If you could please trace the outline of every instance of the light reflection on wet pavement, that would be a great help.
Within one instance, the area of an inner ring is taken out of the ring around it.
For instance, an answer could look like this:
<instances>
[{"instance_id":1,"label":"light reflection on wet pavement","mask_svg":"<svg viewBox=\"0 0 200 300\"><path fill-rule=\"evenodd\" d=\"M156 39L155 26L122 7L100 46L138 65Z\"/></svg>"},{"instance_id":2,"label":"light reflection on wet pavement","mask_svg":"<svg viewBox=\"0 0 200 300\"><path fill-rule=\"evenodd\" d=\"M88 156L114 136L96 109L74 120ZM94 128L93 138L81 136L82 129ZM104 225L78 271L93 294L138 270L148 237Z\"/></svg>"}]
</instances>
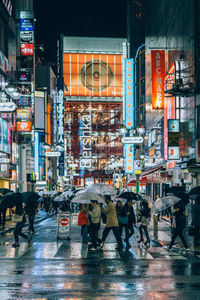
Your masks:
<instances>
[{"instance_id":1,"label":"light reflection on wet pavement","mask_svg":"<svg viewBox=\"0 0 200 300\"><path fill-rule=\"evenodd\" d=\"M161 247L152 247L147 250L136 245L137 236L135 235L131 242L132 246L128 251L124 251L121 253L114 249L116 245L111 233L103 251L90 251L87 245L80 244L80 228L76 226L72 226L72 241L56 241L56 220L50 218L36 226L37 233L33 239L33 243L30 247L25 243L21 243L20 248L16 249L11 248L12 238L9 236L5 237L0 245L0 299L37 299L41 300L54 299L65 299L69 300L82 299L92 299L96 300L109 299L137 299L150 300L183 299L200 300L200 257L193 252L183 255L179 250L169 253ZM165 242L169 237L167 231L160 234Z\"/></svg>"}]
</instances>

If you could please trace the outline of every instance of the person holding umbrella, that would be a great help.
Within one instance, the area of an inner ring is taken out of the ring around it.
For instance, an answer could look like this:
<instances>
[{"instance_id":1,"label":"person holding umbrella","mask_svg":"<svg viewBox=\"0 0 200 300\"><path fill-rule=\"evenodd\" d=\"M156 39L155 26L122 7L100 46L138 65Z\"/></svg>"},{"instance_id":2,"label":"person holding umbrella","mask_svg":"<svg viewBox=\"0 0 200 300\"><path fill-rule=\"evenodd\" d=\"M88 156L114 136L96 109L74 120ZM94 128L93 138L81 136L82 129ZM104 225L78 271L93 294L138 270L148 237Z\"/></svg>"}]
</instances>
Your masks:
<instances>
[{"instance_id":1,"label":"person holding umbrella","mask_svg":"<svg viewBox=\"0 0 200 300\"><path fill-rule=\"evenodd\" d=\"M123 249L123 246L119 231L119 224L118 222L116 210L114 205L111 200L111 197L107 195L105 195L105 201L107 205L106 209L102 211L106 214L106 226L103 232L102 241L100 245L100 248L103 248L105 241L110 231L111 230L112 230L117 241L118 245L117 249L120 251L124 250Z\"/></svg>"},{"instance_id":2,"label":"person holding umbrella","mask_svg":"<svg viewBox=\"0 0 200 300\"><path fill-rule=\"evenodd\" d=\"M184 203L181 201L174 205L174 214L175 218L176 226L174 233L173 233L171 241L169 247L166 249L169 251L171 251L171 249L174 244L177 237L179 236L185 248L185 251L189 251L187 243L183 235L183 232L186 224L185 207Z\"/></svg>"},{"instance_id":3,"label":"person holding umbrella","mask_svg":"<svg viewBox=\"0 0 200 300\"><path fill-rule=\"evenodd\" d=\"M134 233L134 227L132 226L135 226L136 222L135 214L133 208L132 204L132 200L130 199L129 198L125 204L125 208L127 212L128 218L128 232L129 230L128 236L128 240Z\"/></svg>"},{"instance_id":4,"label":"person holding umbrella","mask_svg":"<svg viewBox=\"0 0 200 300\"><path fill-rule=\"evenodd\" d=\"M16 224L13 234L14 234L15 243L12 244L12 247L16 248L20 246L19 241L19 236L20 236L27 240L28 244L30 244L32 239L31 235L29 236L28 236L22 232L22 230L25 225L26 219L25 214L23 209L22 204L21 205L17 205L15 209L15 214L19 216L21 216L21 220L17 221Z\"/></svg>"},{"instance_id":5,"label":"person holding umbrella","mask_svg":"<svg viewBox=\"0 0 200 300\"><path fill-rule=\"evenodd\" d=\"M99 240L97 237L98 232L100 228L101 216L101 209L99 205L97 200L91 200L92 210L89 210L88 214L90 218L91 222L90 235L92 241L92 245L90 249L91 250L96 250L97 246L97 242L99 242Z\"/></svg>"}]
</instances>

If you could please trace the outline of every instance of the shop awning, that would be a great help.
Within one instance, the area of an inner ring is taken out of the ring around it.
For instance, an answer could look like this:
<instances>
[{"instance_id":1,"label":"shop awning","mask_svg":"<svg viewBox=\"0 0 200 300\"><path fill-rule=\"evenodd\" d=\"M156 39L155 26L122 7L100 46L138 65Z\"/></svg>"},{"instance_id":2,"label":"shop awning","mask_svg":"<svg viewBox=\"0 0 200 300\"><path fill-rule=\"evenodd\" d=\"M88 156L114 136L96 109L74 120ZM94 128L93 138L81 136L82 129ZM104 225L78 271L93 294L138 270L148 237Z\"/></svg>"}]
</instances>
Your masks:
<instances>
[{"instance_id":1,"label":"shop awning","mask_svg":"<svg viewBox=\"0 0 200 300\"><path fill-rule=\"evenodd\" d=\"M128 187L132 187L136 186L136 180L132 180L128 182L127 185ZM139 180L140 184L140 186L146 186L146 177L143 177L143 178Z\"/></svg>"},{"instance_id":2,"label":"shop awning","mask_svg":"<svg viewBox=\"0 0 200 300\"><path fill-rule=\"evenodd\" d=\"M159 166L157 166L157 167L146 170L142 172L142 177L145 176L149 175L155 172L163 169L163 165Z\"/></svg>"}]
</instances>

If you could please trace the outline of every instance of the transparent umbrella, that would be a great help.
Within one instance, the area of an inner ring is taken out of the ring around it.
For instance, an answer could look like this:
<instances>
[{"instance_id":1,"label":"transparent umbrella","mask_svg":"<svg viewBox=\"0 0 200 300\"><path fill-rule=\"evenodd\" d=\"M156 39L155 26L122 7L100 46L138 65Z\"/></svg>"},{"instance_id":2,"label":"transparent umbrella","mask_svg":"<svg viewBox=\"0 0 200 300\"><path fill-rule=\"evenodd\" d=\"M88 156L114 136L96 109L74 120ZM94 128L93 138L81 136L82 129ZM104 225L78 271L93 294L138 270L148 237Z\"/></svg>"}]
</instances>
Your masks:
<instances>
[{"instance_id":1,"label":"transparent umbrella","mask_svg":"<svg viewBox=\"0 0 200 300\"><path fill-rule=\"evenodd\" d=\"M71 202L73 203L90 204L92 200L95 200L99 202L97 203L102 203L104 202L101 197L96 194L89 191L85 191L84 193L79 194L73 198Z\"/></svg>"},{"instance_id":2,"label":"transparent umbrella","mask_svg":"<svg viewBox=\"0 0 200 300\"><path fill-rule=\"evenodd\" d=\"M161 198L157 199L153 205L152 206L152 212L157 213L162 211L168 208L173 206L180 201L181 201L181 198L179 198L175 196L171 195L172 196L168 196Z\"/></svg>"},{"instance_id":3,"label":"transparent umbrella","mask_svg":"<svg viewBox=\"0 0 200 300\"><path fill-rule=\"evenodd\" d=\"M101 183L96 183L94 184L93 184L89 186L88 186L86 190L92 192L101 196L110 195L114 195L115 193L115 192L114 188L113 188L109 185Z\"/></svg>"},{"instance_id":4,"label":"transparent umbrella","mask_svg":"<svg viewBox=\"0 0 200 300\"><path fill-rule=\"evenodd\" d=\"M58 192L56 191L41 191L37 194L41 196L46 195L52 196L58 194Z\"/></svg>"},{"instance_id":5,"label":"transparent umbrella","mask_svg":"<svg viewBox=\"0 0 200 300\"><path fill-rule=\"evenodd\" d=\"M60 196L65 197L67 197L65 198L72 196L73 194L73 192L71 191L64 191L66 192L62 192L64 193Z\"/></svg>"}]
</instances>

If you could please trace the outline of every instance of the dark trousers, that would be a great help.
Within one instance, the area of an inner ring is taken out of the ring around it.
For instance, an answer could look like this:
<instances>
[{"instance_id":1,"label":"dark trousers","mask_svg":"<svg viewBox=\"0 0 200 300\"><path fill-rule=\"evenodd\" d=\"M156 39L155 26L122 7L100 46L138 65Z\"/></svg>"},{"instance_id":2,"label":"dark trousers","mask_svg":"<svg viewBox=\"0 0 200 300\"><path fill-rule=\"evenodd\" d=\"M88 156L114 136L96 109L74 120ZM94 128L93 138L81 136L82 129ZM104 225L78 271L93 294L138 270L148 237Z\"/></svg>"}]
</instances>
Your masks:
<instances>
[{"instance_id":1,"label":"dark trousers","mask_svg":"<svg viewBox=\"0 0 200 300\"><path fill-rule=\"evenodd\" d=\"M185 248L188 248L187 243L183 235L183 233L184 227L176 227L174 232L172 236L171 243L170 241L169 249L171 249L174 244L175 241L178 236L179 236Z\"/></svg>"},{"instance_id":2,"label":"dark trousers","mask_svg":"<svg viewBox=\"0 0 200 300\"><path fill-rule=\"evenodd\" d=\"M130 238L134 233L133 223L128 223L128 227L129 233L128 238Z\"/></svg>"},{"instance_id":3,"label":"dark trousers","mask_svg":"<svg viewBox=\"0 0 200 300\"><path fill-rule=\"evenodd\" d=\"M103 235L102 240L104 243L110 231L111 230L112 230L117 241L118 245L119 248L123 248L123 246L119 231L119 228L117 227L105 227L104 232L103 230Z\"/></svg>"},{"instance_id":4,"label":"dark trousers","mask_svg":"<svg viewBox=\"0 0 200 300\"><path fill-rule=\"evenodd\" d=\"M28 215L29 223L29 231L35 232L34 228L34 224L35 214L30 214Z\"/></svg>"},{"instance_id":5,"label":"dark trousers","mask_svg":"<svg viewBox=\"0 0 200 300\"><path fill-rule=\"evenodd\" d=\"M6 209L0 209L0 226L5 227L6 217Z\"/></svg>"},{"instance_id":6,"label":"dark trousers","mask_svg":"<svg viewBox=\"0 0 200 300\"><path fill-rule=\"evenodd\" d=\"M147 227L148 226L140 225L139 227L140 237L142 241L143 239L143 229L147 240L148 243L150 241L148 232Z\"/></svg>"},{"instance_id":7,"label":"dark trousers","mask_svg":"<svg viewBox=\"0 0 200 300\"><path fill-rule=\"evenodd\" d=\"M200 242L200 227L198 226L194 226L194 246L199 246Z\"/></svg>"},{"instance_id":8,"label":"dark trousers","mask_svg":"<svg viewBox=\"0 0 200 300\"><path fill-rule=\"evenodd\" d=\"M19 243L19 236L23 237L24 239L28 239L28 236L26 234L22 233L22 230L25 224L26 223L20 222L16 224L14 231L14 235L15 243Z\"/></svg>"},{"instance_id":9,"label":"dark trousers","mask_svg":"<svg viewBox=\"0 0 200 300\"><path fill-rule=\"evenodd\" d=\"M129 241L129 233L128 224L119 224L119 231L120 237L122 237L123 229L124 227L125 231L125 240L127 244Z\"/></svg>"},{"instance_id":10,"label":"dark trousers","mask_svg":"<svg viewBox=\"0 0 200 300\"><path fill-rule=\"evenodd\" d=\"M97 223L92 223L91 225L90 232L90 236L92 240L92 244L95 248L97 246L97 242L100 242L100 240L97 236L97 234L100 228L100 224L99 223L95 224Z\"/></svg>"}]
</instances>

